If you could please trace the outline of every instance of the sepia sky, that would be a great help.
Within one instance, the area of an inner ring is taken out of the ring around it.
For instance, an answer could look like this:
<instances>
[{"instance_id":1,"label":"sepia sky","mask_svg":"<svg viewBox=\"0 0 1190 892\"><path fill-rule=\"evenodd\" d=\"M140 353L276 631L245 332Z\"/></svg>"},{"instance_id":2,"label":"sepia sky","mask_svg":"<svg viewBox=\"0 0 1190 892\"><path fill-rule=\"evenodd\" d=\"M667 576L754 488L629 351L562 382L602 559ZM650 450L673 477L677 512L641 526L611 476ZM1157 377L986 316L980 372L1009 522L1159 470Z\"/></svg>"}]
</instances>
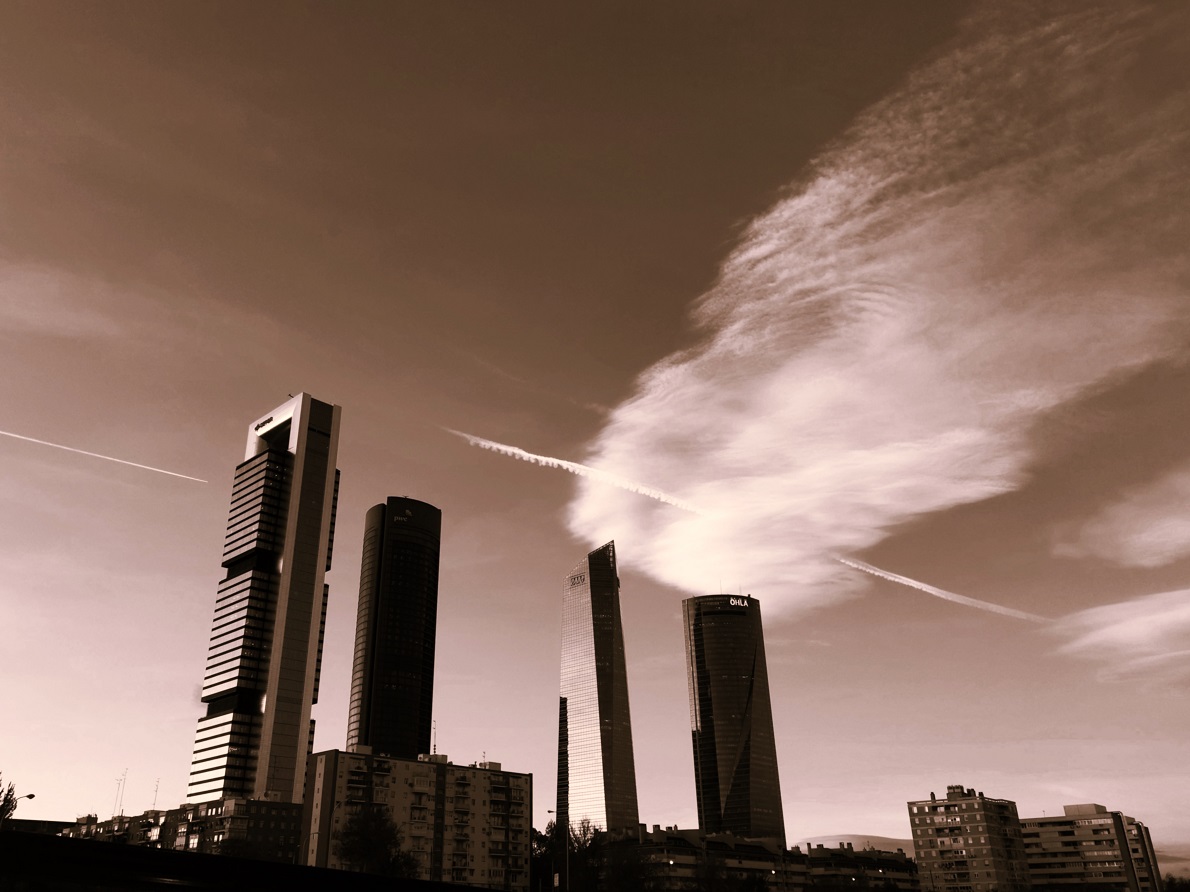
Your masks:
<instances>
[{"instance_id":1,"label":"sepia sky","mask_svg":"<svg viewBox=\"0 0 1190 892\"><path fill-rule=\"evenodd\" d=\"M534 775L534 825L544 827L554 798L561 579L593 547L616 540L642 822L696 827L680 600L694 594L747 592L762 603L788 839L840 833L908 837L905 803L956 782L1017 802L1023 817L1095 801L1148 822L1159 847L1189 842L1190 635L1190 77L1190 12L1179 4L914 2L596 4L7 2L0 6L0 430L0 492L0 772L26 793L18 817L110 816L124 769L126 813L183 801L233 471L249 422L301 390L342 406L340 497L316 749L343 747L364 511L391 494L426 500L444 511L435 700L438 748L459 763L488 758ZM520 459L501 445L598 470L587 477Z\"/></svg>"}]
</instances>

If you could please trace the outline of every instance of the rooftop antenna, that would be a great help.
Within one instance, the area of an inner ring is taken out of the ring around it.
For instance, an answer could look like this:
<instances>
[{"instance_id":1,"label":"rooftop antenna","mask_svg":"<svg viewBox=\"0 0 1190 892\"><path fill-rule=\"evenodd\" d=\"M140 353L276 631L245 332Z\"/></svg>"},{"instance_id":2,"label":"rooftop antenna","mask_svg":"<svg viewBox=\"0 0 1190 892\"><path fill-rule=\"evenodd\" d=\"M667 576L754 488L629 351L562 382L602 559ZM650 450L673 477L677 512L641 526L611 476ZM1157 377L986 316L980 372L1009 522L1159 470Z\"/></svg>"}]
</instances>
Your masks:
<instances>
[{"instance_id":1,"label":"rooftop antenna","mask_svg":"<svg viewBox=\"0 0 1190 892\"><path fill-rule=\"evenodd\" d=\"M113 807L113 816L123 816L123 793L128 771L126 767L121 776L116 779L117 788L116 793L116 798Z\"/></svg>"},{"instance_id":2,"label":"rooftop antenna","mask_svg":"<svg viewBox=\"0 0 1190 892\"><path fill-rule=\"evenodd\" d=\"M432 753L436 755L437 753L437 731L436 720L433 720L432 724L433 736L432 749Z\"/></svg>"},{"instance_id":3,"label":"rooftop antenna","mask_svg":"<svg viewBox=\"0 0 1190 892\"><path fill-rule=\"evenodd\" d=\"M160 778L158 778L155 784L154 796L152 808L154 811L156 808L157 797L159 788Z\"/></svg>"}]
</instances>

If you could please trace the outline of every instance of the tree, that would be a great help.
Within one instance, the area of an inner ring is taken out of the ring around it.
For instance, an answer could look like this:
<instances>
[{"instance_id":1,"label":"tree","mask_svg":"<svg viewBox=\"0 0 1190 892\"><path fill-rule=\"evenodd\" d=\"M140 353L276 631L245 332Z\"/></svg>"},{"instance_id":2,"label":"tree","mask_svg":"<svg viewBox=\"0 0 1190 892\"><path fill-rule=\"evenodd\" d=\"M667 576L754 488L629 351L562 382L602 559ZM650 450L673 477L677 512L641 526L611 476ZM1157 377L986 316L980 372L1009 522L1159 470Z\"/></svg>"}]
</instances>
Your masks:
<instances>
[{"instance_id":1,"label":"tree","mask_svg":"<svg viewBox=\"0 0 1190 892\"><path fill-rule=\"evenodd\" d=\"M341 830L335 834L335 848L337 857L348 865L351 870L400 878L416 878L419 873L419 863L411 852L402 849L402 838L399 830L384 807L373 804L366 804L348 818Z\"/></svg>"},{"instance_id":2,"label":"tree","mask_svg":"<svg viewBox=\"0 0 1190 892\"><path fill-rule=\"evenodd\" d=\"M549 821L544 832L532 828L530 846L530 889L534 892L550 892L553 887L553 875L555 871L555 864L561 864L560 851L555 844L556 825L554 821ZM559 873L561 868L557 867Z\"/></svg>"},{"instance_id":3,"label":"tree","mask_svg":"<svg viewBox=\"0 0 1190 892\"><path fill-rule=\"evenodd\" d=\"M644 892L648 887L654 873L654 865L641 854L639 841L634 838L614 840L604 846L601 875L604 888L625 892Z\"/></svg>"},{"instance_id":4,"label":"tree","mask_svg":"<svg viewBox=\"0 0 1190 892\"><path fill-rule=\"evenodd\" d=\"M15 811L19 800L27 797L17 797L15 790L15 784L10 782L5 786L2 779L2 775L0 775L0 828L4 825L7 820ZM31 795L26 798L32 798Z\"/></svg>"},{"instance_id":5,"label":"tree","mask_svg":"<svg viewBox=\"0 0 1190 892\"><path fill-rule=\"evenodd\" d=\"M603 888L601 874L604 850L605 834L588 819L584 817L579 824L570 826L569 839L569 863L567 867L566 892L598 892Z\"/></svg>"}]
</instances>

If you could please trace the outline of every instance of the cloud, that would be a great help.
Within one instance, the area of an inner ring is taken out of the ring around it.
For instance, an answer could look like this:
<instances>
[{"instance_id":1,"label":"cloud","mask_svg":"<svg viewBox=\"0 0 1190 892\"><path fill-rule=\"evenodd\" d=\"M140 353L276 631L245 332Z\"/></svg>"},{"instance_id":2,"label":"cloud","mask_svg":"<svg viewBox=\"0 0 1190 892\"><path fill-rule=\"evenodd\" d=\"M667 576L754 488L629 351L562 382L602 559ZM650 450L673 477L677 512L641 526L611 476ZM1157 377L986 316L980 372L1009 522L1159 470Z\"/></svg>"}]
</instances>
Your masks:
<instances>
[{"instance_id":1,"label":"cloud","mask_svg":"<svg viewBox=\"0 0 1190 892\"><path fill-rule=\"evenodd\" d=\"M1099 674L1101 681L1138 680L1148 687L1190 688L1190 588L1143 596L1128 601L1087 609L1067 616L1055 622L1053 633L1067 639L1058 652L1105 663Z\"/></svg>"},{"instance_id":2,"label":"cloud","mask_svg":"<svg viewBox=\"0 0 1190 892\"><path fill-rule=\"evenodd\" d=\"M842 597L862 585L831 556L859 554L914 517L1011 491L1023 483L1039 447L1031 437L1040 418L1090 391L1185 348L1190 332L1185 286L1190 270L1184 235L1190 228L1190 191L1183 173L1190 161L1190 87L1181 60L1190 29L1185 9L1109 4L1041 15L1028 4L997 4L969 21L951 49L909 78L904 88L867 112L772 209L752 223L693 312L703 340L643 372L631 397L614 409L583 461L627 480L644 480L705 513L680 513L583 480L568 512L571 530L593 546L610 538L634 541L645 572L691 593L742 584L775 609L814 606Z\"/></svg>"},{"instance_id":3,"label":"cloud","mask_svg":"<svg viewBox=\"0 0 1190 892\"><path fill-rule=\"evenodd\" d=\"M1186 506L1190 501L1190 463L1144 485L1128 490L1116 501L1085 522L1075 534L1055 543L1054 554L1066 557L1095 557L1128 567L1159 567L1190 555L1190 517L1186 513Z\"/></svg>"},{"instance_id":4,"label":"cloud","mask_svg":"<svg viewBox=\"0 0 1190 892\"><path fill-rule=\"evenodd\" d=\"M121 329L109 313L99 308L110 303L112 296L107 288L58 270L0 262L0 333L52 335L71 338L101 336L108 337L118 335Z\"/></svg>"}]
</instances>

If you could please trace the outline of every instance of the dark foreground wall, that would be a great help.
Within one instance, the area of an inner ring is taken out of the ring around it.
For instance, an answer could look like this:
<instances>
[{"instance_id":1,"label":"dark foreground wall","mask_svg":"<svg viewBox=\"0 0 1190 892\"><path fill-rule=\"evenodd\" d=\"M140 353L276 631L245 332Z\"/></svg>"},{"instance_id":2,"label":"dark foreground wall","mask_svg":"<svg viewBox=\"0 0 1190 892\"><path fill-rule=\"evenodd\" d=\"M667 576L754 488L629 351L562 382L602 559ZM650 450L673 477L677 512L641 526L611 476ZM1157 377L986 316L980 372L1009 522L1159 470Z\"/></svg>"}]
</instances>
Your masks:
<instances>
[{"instance_id":1,"label":"dark foreground wall","mask_svg":"<svg viewBox=\"0 0 1190 892\"><path fill-rule=\"evenodd\" d=\"M400 880L331 870L273 863L223 856L155 849L82 839L73 839L20 832L0 831L0 892L118 892L147 890L257 892L267 889L316 889L320 892L370 892L376 890L419 892L458 892L465 886L416 880Z\"/></svg>"}]
</instances>

